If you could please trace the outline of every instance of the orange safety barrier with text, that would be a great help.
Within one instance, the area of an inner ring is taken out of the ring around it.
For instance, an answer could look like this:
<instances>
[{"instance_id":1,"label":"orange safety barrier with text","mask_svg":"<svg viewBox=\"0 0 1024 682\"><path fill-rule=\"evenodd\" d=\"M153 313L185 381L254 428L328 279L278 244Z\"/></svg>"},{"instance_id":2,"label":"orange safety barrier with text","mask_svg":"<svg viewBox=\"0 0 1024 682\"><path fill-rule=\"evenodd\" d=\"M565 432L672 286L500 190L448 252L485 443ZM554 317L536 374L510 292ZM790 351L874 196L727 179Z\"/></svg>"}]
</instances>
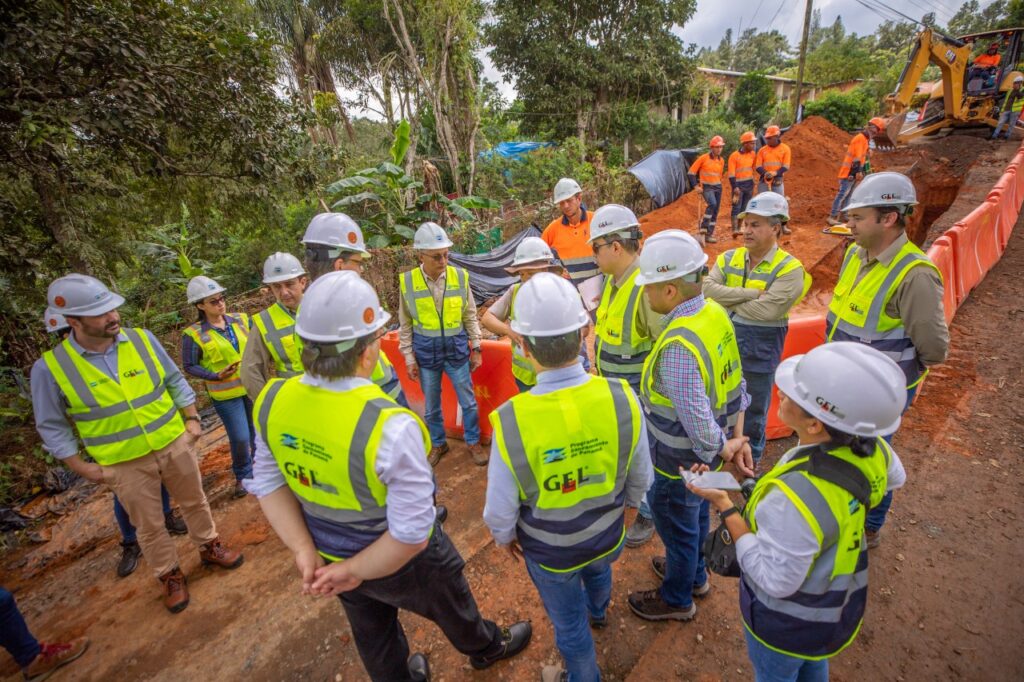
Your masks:
<instances>
[{"instance_id":1,"label":"orange safety barrier with text","mask_svg":"<svg viewBox=\"0 0 1024 682\"><path fill-rule=\"evenodd\" d=\"M1003 249L1000 238L1000 205L986 201L947 231L947 235L952 236L956 255L956 267L959 301L963 301L1001 257Z\"/></svg>"},{"instance_id":2,"label":"orange safety barrier with text","mask_svg":"<svg viewBox=\"0 0 1024 682\"><path fill-rule=\"evenodd\" d=\"M490 413L518 392L511 370L512 365L511 344L507 338L500 341L486 340L482 342L482 366L474 372L472 376L477 403L482 441L488 442L492 431L488 417ZM398 349L398 332L390 332L382 339L382 349L394 365L410 408L420 415L424 415L424 397L419 383L408 376L404 359ZM461 438L463 433L463 414L458 402L456 393L448 377L444 376L442 380L442 407L446 432L452 437Z\"/></svg>"},{"instance_id":3,"label":"orange safety barrier with text","mask_svg":"<svg viewBox=\"0 0 1024 682\"><path fill-rule=\"evenodd\" d=\"M826 331L824 315L815 316L791 318L782 355L783 359L796 355L803 354L815 347L825 342ZM771 404L768 409L766 431L766 438L770 440L787 437L792 434L792 430L783 423L778 417L778 399L777 390L773 384Z\"/></svg>"},{"instance_id":4,"label":"orange safety barrier with text","mask_svg":"<svg viewBox=\"0 0 1024 682\"><path fill-rule=\"evenodd\" d=\"M960 300L958 294L959 289L957 281L955 250L953 239L946 235L942 235L932 244L927 253L928 257L937 267L941 274L943 281L945 318L948 325L952 320L957 310Z\"/></svg>"}]
</instances>

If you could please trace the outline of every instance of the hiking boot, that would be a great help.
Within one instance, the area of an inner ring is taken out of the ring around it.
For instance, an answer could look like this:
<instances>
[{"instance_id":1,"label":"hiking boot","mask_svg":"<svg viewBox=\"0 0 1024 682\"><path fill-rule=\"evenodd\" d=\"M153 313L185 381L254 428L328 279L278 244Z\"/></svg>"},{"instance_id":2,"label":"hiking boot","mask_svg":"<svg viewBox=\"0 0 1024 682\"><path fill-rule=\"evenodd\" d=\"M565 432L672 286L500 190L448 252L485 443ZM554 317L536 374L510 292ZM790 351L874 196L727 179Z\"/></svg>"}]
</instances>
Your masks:
<instances>
[{"instance_id":1,"label":"hiking boot","mask_svg":"<svg viewBox=\"0 0 1024 682\"><path fill-rule=\"evenodd\" d=\"M446 442L440 445L433 445L428 455L428 463L433 467L437 465L443 455L447 454L449 451L449 446Z\"/></svg>"},{"instance_id":2,"label":"hiking boot","mask_svg":"<svg viewBox=\"0 0 1024 682\"><path fill-rule=\"evenodd\" d=\"M476 656L470 657L470 663L475 670L482 670L488 668L495 663L503 659L509 658L521 652L528 644L532 636L532 626L529 621L521 621L501 630L501 636L502 649L498 653L488 656Z\"/></svg>"},{"instance_id":3,"label":"hiking boot","mask_svg":"<svg viewBox=\"0 0 1024 682\"><path fill-rule=\"evenodd\" d=\"M607 614L599 618L596 618L588 614L589 624L591 628L596 629L604 629L607 625Z\"/></svg>"},{"instance_id":4,"label":"hiking boot","mask_svg":"<svg viewBox=\"0 0 1024 682\"><path fill-rule=\"evenodd\" d=\"M233 550L228 547L220 541L218 537L200 547L200 556L201 560L204 565L216 565L228 569L233 569L239 567L244 562L244 557L241 552Z\"/></svg>"},{"instance_id":5,"label":"hiking boot","mask_svg":"<svg viewBox=\"0 0 1024 682\"><path fill-rule=\"evenodd\" d=\"M165 526L168 532L172 535L185 535L189 532L186 524L178 509L172 509L169 513L165 514Z\"/></svg>"},{"instance_id":6,"label":"hiking boot","mask_svg":"<svg viewBox=\"0 0 1024 682\"><path fill-rule=\"evenodd\" d=\"M710 244L717 243L718 239L715 237L709 234L708 236L707 234L705 241Z\"/></svg>"},{"instance_id":7,"label":"hiking boot","mask_svg":"<svg viewBox=\"0 0 1024 682\"><path fill-rule=\"evenodd\" d=\"M90 641L85 637L80 637L65 643L40 643L40 652L33 661L22 669L25 681L40 681L49 677L56 669L79 658L88 648Z\"/></svg>"},{"instance_id":8,"label":"hiking boot","mask_svg":"<svg viewBox=\"0 0 1024 682\"><path fill-rule=\"evenodd\" d=\"M832 226L836 226L842 224L838 217L839 216L830 216L826 220L827 225Z\"/></svg>"},{"instance_id":9,"label":"hiking boot","mask_svg":"<svg viewBox=\"0 0 1024 682\"><path fill-rule=\"evenodd\" d=\"M232 499L238 499L243 498L247 496L248 492L241 481L237 481L232 492Z\"/></svg>"},{"instance_id":10,"label":"hiking boot","mask_svg":"<svg viewBox=\"0 0 1024 682\"><path fill-rule=\"evenodd\" d=\"M625 543L626 547L631 548L639 547L649 541L654 534L655 528L653 520L638 514L633 523L627 531L625 538Z\"/></svg>"},{"instance_id":11,"label":"hiking boot","mask_svg":"<svg viewBox=\"0 0 1024 682\"><path fill-rule=\"evenodd\" d=\"M664 580L667 558L663 556L652 557L651 566L653 571L659 579ZM709 581L705 581L702 585L695 585L692 589L692 596L698 598L702 598L708 595L710 591L710 585Z\"/></svg>"},{"instance_id":12,"label":"hiking boot","mask_svg":"<svg viewBox=\"0 0 1024 682\"><path fill-rule=\"evenodd\" d=\"M487 466L489 459L489 452L483 445L476 443L468 446L469 451L474 463L478 466Z\"/></svg>"},{"instance_id":13,"label":"hiking boot","mask_svg":"<svg viewBox=\"0 0 1024 682\"><path fill-rule=\"evenodd\" d=\"M165 593L164 602L166 608L172 613L178 613L184 610L188 606L189 600L189 596L186 579L179 567L176 567L159 578L164 588Z\"/></svg>"},{"instance_id":14,"label":"hiking boot","mask_svg":"<svg viewBox=\"0 0 1024 682\"><path fill-rule=\"evenodd\" d=\"M881 529L875 530L865 529L866 549L874 549L880 546L881 538Z\"/></svg>"},{"instance_id":15,"label":"hiking boot","mask_svg":"<svg viewBox=\"0 0 1024 682\"><path fill-rule=\"evenodd\" d=\"M121 542L122 554L117 566L116 572L118 577L123 578L131 574L136 570L141 552L141 548L137 542Z\"/></svg>"},{"instance_id":16,"label":"hiking boot","mask_svg":"<svg viewBox=\"0 0 1024 682\"><path fill-rule=\"evenodd\" d=\"M541 678L541 682L567 682L568 678L568 673L561 665L546 665L542 667Z\"/></svg>"},{"instance_id":17,"label":"hiking boot","mask_svg":"<svg viewBox=\"0 0 1024 682\"><path fill-rule=\"evenodd\" d=\"M687 621L692 620L696 613L696 604L691 604L689 608L674 607L664 602L658 589L629 593L628 602L632 611L641 618L652 621L671 620Z\"/></svg>"},{"instance_id":18,"label":"hiking boot","mask_svg":"<svg viewBox=\"0 0 1024 682\"><path fill-rule=\"evenodd\" d=\"M438 505L435 507L436 513L435 518L437 523L442 524L447 520L448 516L448 508L443 505Z\"/></svg>"},{"instance_id":19,"label":"hiking boot","mask_svg":"<svg viewBox=\"0 0 1024 682\"><path fill-rule=\"evenodd\" d=\"M407 666L411 679L417 682L429 682L431 677L428 659L424 653L414 653L408 660Z\"/></svg>"}]
</instances>

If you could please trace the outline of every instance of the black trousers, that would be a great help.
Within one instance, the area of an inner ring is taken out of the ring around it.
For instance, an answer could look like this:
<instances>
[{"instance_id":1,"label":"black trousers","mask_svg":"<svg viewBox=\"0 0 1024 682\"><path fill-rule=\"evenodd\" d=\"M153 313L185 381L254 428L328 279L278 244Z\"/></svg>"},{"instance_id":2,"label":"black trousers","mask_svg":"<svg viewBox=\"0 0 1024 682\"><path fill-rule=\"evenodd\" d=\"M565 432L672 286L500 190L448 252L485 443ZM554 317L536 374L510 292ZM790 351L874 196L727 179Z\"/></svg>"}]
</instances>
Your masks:
<instances>
[{"instance_id":1,"label":"black trousers","mask_svg":"<svg viewBox=\"0 0 1024 682\"><path fill-rule=\"evenodd\" d=\"M364 582L357 589L338 595L350 623L355 643L365 668L373 682L400 682L411 680L407 666L410 649L398 616L399 608L411 611L436 623L456 649L467 656L491 656L502 650L501 629L493 622L482 618L463 572L465 562L443 530L440 524L436 524L427 548L396 573L387 577Z\"/></svg>"}]
</instances>

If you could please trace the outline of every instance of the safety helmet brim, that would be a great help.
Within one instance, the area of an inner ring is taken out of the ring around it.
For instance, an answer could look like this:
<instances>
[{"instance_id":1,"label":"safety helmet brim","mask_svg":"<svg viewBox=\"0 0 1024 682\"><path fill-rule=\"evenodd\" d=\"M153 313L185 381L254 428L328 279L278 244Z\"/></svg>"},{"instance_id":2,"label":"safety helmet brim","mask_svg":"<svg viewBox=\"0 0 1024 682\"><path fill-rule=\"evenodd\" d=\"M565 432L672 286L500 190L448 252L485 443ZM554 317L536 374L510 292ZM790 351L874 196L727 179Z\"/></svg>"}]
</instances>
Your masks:
<instances>
[{"instance_id":1,"label":"safety helmet brim","mask_svg":"<svg viewBox=\"0 0 1024 682\"><path fill-rule=\"evenodd\" d=\"M59 310L60 313L66 316L89 317L103 315L120 307L125 303L125 299L120 295L111 291L110 296L100 303L92 307L84 308L72 311Z\"/></svg>"}]
</instances>

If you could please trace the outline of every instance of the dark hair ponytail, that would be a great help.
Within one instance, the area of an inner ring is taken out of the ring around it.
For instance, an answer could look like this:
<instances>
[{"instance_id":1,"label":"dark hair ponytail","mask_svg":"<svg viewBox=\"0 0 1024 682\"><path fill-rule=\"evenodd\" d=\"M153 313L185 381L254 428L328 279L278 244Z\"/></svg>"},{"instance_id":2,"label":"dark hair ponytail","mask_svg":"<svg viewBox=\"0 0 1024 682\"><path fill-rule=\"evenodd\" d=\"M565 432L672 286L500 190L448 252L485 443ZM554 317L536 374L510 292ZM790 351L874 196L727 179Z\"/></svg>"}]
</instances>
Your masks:
<instances>
[{"instance_id":1,"label":"dark hair ponytail","mask_svg":"<svg viewBox=\"0 0 1024 682\"><path fill-rule=\"evenodd\" d=\"M823 449L827 450L831 450L842 447L848 447L856 456L864 458L870 457L874 454L876 447L876 439L872 437L868 437L858 436L840 431L828 425L823 424L826 432L830 438L829 442L822 444Z\"/></svg>"},{"instance_id":2,"label":"dark hair ponytail","mask_svg":"<svg viewBox=\"0 0 1024 682\"><path fill-rule=\"evenodd\" d=\"M199 307L199 303L196 303L195 306L197 314L198 322L202 323L206 321L206 315L204 311Z\"/></svg>"}]
</instances>

